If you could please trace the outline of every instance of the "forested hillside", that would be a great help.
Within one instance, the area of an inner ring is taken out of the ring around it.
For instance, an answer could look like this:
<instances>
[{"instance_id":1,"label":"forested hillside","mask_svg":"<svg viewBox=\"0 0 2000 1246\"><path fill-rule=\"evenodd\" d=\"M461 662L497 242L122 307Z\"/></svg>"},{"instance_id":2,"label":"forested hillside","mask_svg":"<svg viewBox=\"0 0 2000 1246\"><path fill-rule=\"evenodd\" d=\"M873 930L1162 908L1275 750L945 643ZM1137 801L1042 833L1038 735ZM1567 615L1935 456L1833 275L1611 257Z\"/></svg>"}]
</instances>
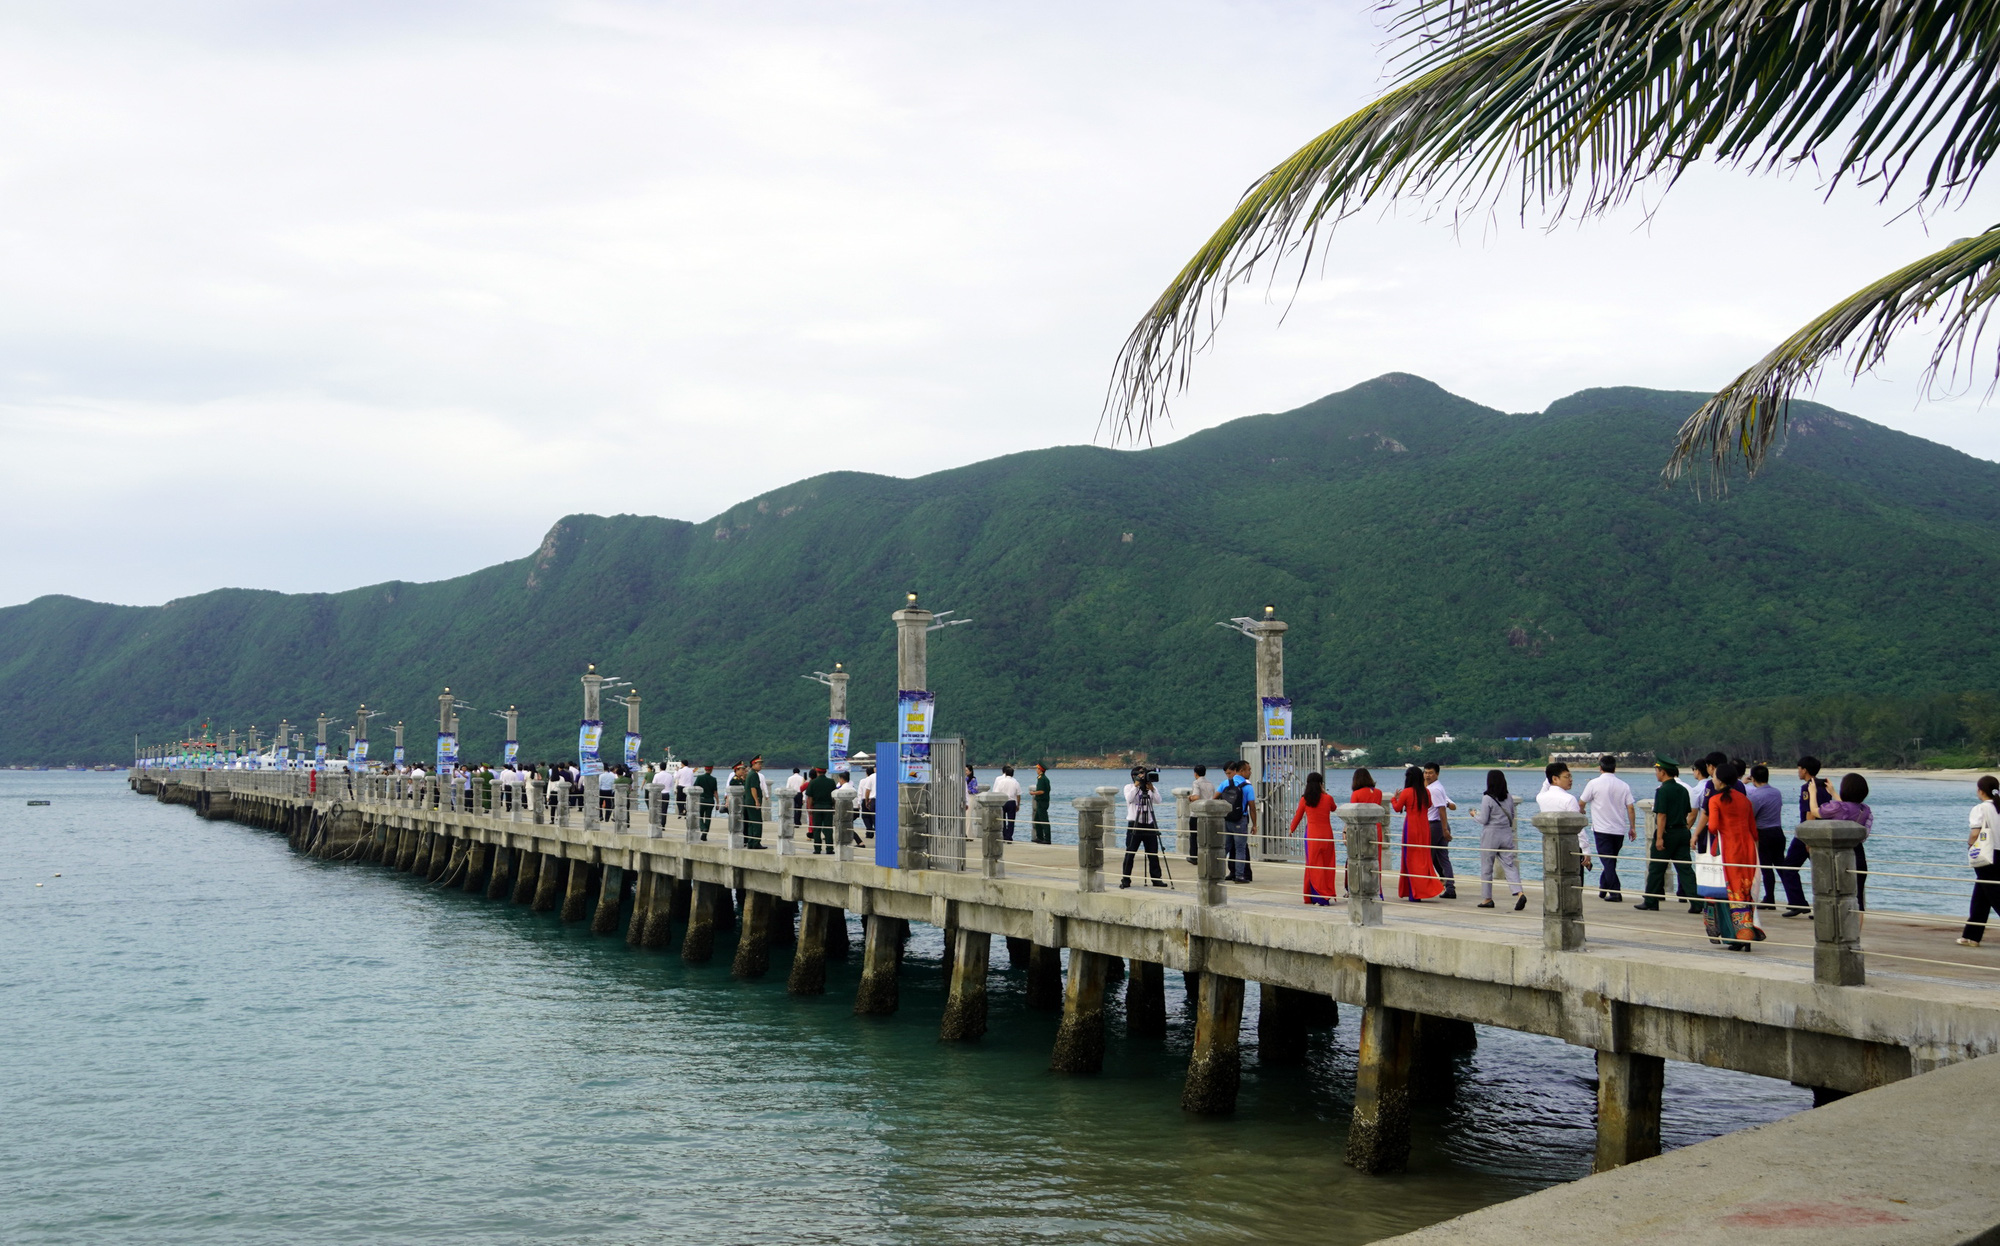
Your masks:
<instances>
[{"instance_id":1,"label":"forested hillside","mask_svg":"<svg viewBox=\"0 0 2000 1246\"><path fill-rule=\"evenodd\" d=\"M445 684L483 710L520 704L529 756L570 753L585 662L633 680L644 697L648 751L807 758L822 748L824 690L798 676L847 663L857 741L870 745L891 727L894 611L906 590L977 621L933 636L931 667L941 731L968 734L981 761L1144 748L1157 759L1217 757L1251 728L1250 642L1214 625L1273 601L1286 621L1288 681L1300 730L1349 741L1451 729L1483 735L1615 728L1723 701L1827 694L1910 695L2000 687L2000 657L1988 590L2000 568L2000 466L1816 406L1798 409L1785 453L1768 473L1713 500L1659 480L1672 429L1703 396L1631 389L1586 390L1533 415L1504 415L1394 373L1288 413L1250 417L1150 450L1067 447L1023 453L911 480L838 472L774 491L700 524L636 516L568 516L527 557L450 580L302 596L226 589L146 609L51 597L0 611L0 763L122 760L133 738L169 739L192 720L240 726L384 707L426 745ZM465 756L496 755L502 723L482 713L464 718Z\"/></svg>"}]
</instances>

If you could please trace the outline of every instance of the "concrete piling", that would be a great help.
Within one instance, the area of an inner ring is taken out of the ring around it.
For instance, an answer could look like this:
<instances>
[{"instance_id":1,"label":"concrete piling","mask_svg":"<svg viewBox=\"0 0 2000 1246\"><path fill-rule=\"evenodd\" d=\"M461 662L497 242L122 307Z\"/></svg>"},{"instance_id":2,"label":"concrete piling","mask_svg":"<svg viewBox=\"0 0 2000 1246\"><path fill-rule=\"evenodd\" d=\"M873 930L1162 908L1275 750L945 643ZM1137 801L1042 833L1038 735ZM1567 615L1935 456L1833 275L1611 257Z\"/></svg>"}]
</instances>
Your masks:
<instances>
[{"instance_id":1,"label":"concrete piling","mask_svg":"<svg viewBox=\"0 0 2000 1246\"><path fill-rule=\"evenodd\" d=\"M573 859L568 862L567 884L565 889L559 918L566 923L583 920L590 912L591 869L587 861Z\"/></svg>"},{"instance_id":2,"label":"concrete piling","mask_svg":"<svg viewBox=\"0 0 2000 1246\"><path fill-rule=\"evenodd\" d=\"M858 987L854 1011L858 1015L892 1015L899 1007L899 976L903 939L903 920L870 913L865 919L865 933L861 981Z\"/></svg>"},{"instance_id":3,"label":"concrete piling","mask_svg":"<svg viewBox=\"0 0 2000 1246\"><path fill-rule=\"evenodd\" d=\"M564 859L556 854L542 853L539 857L539 866L531 909L536 912L548 912L556 910L560 901L564 866Z\"/></svg>"},{"instance_id":4,"label":"concrete piling","mask_svg":"<svg viewBox=\"0 0 2000 1246\"><path fill-rule=\"evenodd\" d=\"M595 909L592 915L591 928L592 934L609 935L617 933L624 888L625 871L620 867L608 864L602 867L602 877Z\"/></svg>"},{"instance_id":5,"label":"concrete piling","mask_svg":"<svg viewBox=\"0 0 2000 1246\"><path fill-rule=\"evenodd\" d=\"M436 836L428 832L420 833L417 849L413 855L409 868L411 872L420 876L428 876L431 860L435 845Z\"/></svg>"},{"instance_id":6,"label":"concrete piling","mask_svg":"<svg viewBox=\"0 0 2000 1246\"><path fill-rule=\"evenodd\" d=\"M948 997L941 1024L940 1037L947 1041L977 1040L986 1032L988 1011L987 980L991 949L991 934L958 927L953 934L954 950Z\"/></svg>"},{"instance_id":7,"label":"concrete piling","mask_svg":"<svg viewBox=\"0 0 2000 1246\"><path fill-rule=\"evenodd\" d=\"M827 933L831 920L840 910L806 902L802 907L796 949L787 982L788 993L796 995L824 995L826 988Z\"/></svg>"},{"instance_id":8,"label":"concrete piling","mask_svg":"<svg viewBox=\"0 0 2000 1246\"><path fill-rule=\"evenodd\" d=\"M515 853L515 876L511 900L517 905L532 906L539 889L539 874L541 867L541 856L530 848L520 848Z\"/></svg>"},{"instance_id":9,"label":"concrete piling","mask_svg":"<svg viewBox=\"0 0 2000 1246\"><path fill-rule=\"evenodd\" d=\"M1125 1003L1128 1034L1135 1037L1162 1037L1168 1032L1164 989L1164 967L1158 963L1133 959L1130 964L1130 978L1125 989Z\"/></svg>"},{"instance_id":10,"label":"concrete piling","mask_svg":"<svg viewBox=\"0 0 2000 1246\"><path fill-rule=\"evenodd\" d=\"M732 976L739 979L757 979L766 975L770 962L770 930L774 904L772 896L764 892L748 891L744 894L741 918L741 931L732 964Z\"/></svg>"},{"instance_id":11,"label":"concrete piling","mask_svg":"<svg viewBox=\"0 0 2000 1246\"><path fill-rule=\"evenodd\" d=\"M1601 1050L1595 1053L1598 1073L1597 1132L1593 1172L1602 1172L1624 1165L1661 1154L1660 1131L1664 1061L1661 1057Z\"/></svg>"},{"instance_id":12,"label":"concrete piling","mask_svg":"<svg viewBox=\"0 0 2000 1246\"><path fill-rule=\"evenodd\" d=\"M464 865L465 872L462 889L469 894L481 894L486 889L489 860L492 853L484 842L474 841L469 844Z\"/></svg>"},{"instance_id":13,"label":"concrete piling","mask_svg":"<svg viewBox=\"0 0 2000 1246\"><path fill-rule=\"evenodd\" d=\"M829 961L845 962L851 954L851 941L846 912L844 908L830 906L827 911L825 934L826 955Z\"/></svg>"},{"instance_id":14,"label":"concrete piling","mask_svg":"<svg viewBox=\"0 0 2000 1246\"><path fill-rule=\"evenodd\" d=\"M1258 1023L1258 1051L1260 1065L1301 1065L1306 1057L1309 1021L1304 1000L1308 993L1264 983L1260 987L1260 1009Z\"/></svg>"},{"instance_id":15,"label":"concrete piling","mask_svg":"<svg viewBox=\"0 0 2000 1246\"><path fill-rule=\"evenodd\" d=\"M651 910L656 901L657 888L664 881L670 885L670 880L663 880L651 870L642 868L637 873L635 884L632 914L626 930L626 941L629 946L643 946L647 925L651 918Z\"/></svg>"},{"instance_id":16,"label":"concrete piling","mask_svg":"<svg viewBox=\"0 0 2000 1246\"><path fill-rule=\"evenodd\" d=\"M791 946L796 944L800 905L799 901L774 899L770 923L770 938L772 946Z\"/></svg>"},{"instance_id":17,"label":"concrete piling","mask_svg":"<svg viewBox=\"0 0 2000 1246\"><path fill-rule=\"evenodd\" d=\"M1182 1097L1182 1110L1203 1115L1228 1115L1235 1111L1240 1081L1240 1029L1245 987L1243 979L1210 973L1202 975L1193 1046Z\"/></svg>"},{"instance_id":18,"label":"concrete piling","mask_svg":"<svg viewBox=\"0 0 2000 1246\"><path fill-rule=\"evenodd\" d=\"M495 901L507 898L510 892L516 855L515 851L503 845L494 845L491 849L489 875L485 896L490 900Z\"/></svg>"},{"instance_id":19,"label":"concrete piling","mask_svg":"<svg viewBox=\"0 0 2000 1246\"><path fill-rule=\"evenodd\" d=\"M1373 1003L1363 1006L1354 1103L1345 1162L1366 1174L1396 1173L1406 1168L1410 1145L1409 1079L1415 1044L1415 1014Z\"/></svg>"},{"instance_id":20,"label":"concrete piling","mask_svg":"<svg viewBox=\"0 0 2000 1246\"><path fill-rule=\"evenodd\" d=\"M683 939L681 955L684 962L692 964L709 962L713 956L718 897L727 895L726 889L717 884L696 881L693 885L687 928Z\"/></svg>"},{"instance_id":21,"label":"concrete piling","mask_svg":"<svg viewBox=\"0 0 2000 1246\"><path fill-rule=\"evenodd\" d=\"M1010 968L1025 968L1029 962L1031 942L1027 939L1011 936L1005 936L1005 942Z\"/></svg>"},{"instance_id":22,"label":"concrete piling","mask_svg":"<svg viewBox=\"0 0 2000 1246\"><path fill-rule=\"evenodd\" d=\"M1025 1003L1028 1008L1041 1011L1058 1011L1064 1007L1061 949L1031 944L1028 960L1028 972Z\"/></svg>"},{"instance_id":23,"label":"concrete piling","mask_svg":"<svg viewBox=\"0 0 2000 1246\"><path fill-rule=\"evenodd\" d=\"M1062 1018L1052 1054L1051 1069L1056 1072L1076 1074L1094 1074L1102 1071L1104 1048L1103 998L1106 982L1107 956L1071 947Z\"/></svg>"}]
</instances>

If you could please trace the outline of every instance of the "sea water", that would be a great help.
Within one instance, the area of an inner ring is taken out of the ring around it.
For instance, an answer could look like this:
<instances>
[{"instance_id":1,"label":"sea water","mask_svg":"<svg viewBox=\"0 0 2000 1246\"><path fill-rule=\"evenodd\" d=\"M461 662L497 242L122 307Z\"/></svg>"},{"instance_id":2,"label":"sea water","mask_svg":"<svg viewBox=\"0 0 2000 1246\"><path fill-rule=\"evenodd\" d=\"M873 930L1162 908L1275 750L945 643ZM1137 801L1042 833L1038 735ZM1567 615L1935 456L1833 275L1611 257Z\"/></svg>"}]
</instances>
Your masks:
<instances>
[{"instance_id":1,"label":"sea water","mask_svg":"<svg viewBox=\"0 0 2000 1246\"><path fill-rule=\"evenodd\" d=\"M1255 989L1248 994L1240 1107L1230 1119L1191 1118L1178 1105L1191 1031L1178 972L1168 972L1169 1038L1127 1039L1115 997L1102 1076L1060 1077L1046 1068L1058 1018L1023 1007L1024 982L995 940L990 1032L976 1044L937 1041L944 994L938 932L915 926L895 1017L852 1016L859 957L830 965L825 997L787 995L788 947L776 947L765 980L732 981L728 933L704 966L380 867L306 860L273 834L131 795L122 775L0 772L0 1239L9 1243L636 1242L640 1243L1366 1242L1587 1173L1593 1146L1593 1053L1552 1040L1481 1028L1478 1048L1418 1088L1409 1173L1365 1178L1341 1164L1353 1088L1357 1010L1343 1005L1338 1028L1315 1035L1304 1067L1264 1068L1257 1057ZM1808 1107L1806 1091L1764 1079L1669 1063L1663 1137L1671 1148ZM1123 776L1059 771L1059 801Z\"/></svg>"}]
</instances>

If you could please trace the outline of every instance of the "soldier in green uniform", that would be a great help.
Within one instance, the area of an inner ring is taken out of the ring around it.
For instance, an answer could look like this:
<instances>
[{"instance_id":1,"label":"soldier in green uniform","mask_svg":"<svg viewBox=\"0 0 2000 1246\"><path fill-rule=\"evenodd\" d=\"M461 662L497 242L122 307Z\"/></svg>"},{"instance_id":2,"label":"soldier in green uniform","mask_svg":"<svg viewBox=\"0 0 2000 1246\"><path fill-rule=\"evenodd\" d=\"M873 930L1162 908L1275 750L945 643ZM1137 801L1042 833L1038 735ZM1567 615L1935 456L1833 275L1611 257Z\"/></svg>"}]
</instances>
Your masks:
<instances>
[{"instance_id":1,"label":"soldier in green uniform","mask_svg":"<svg viewBox=\"0 0 2000 1246\"><path fill-rule=\"evenodd\" d=\"M1037 763L1037 775L1031 790L1032 841L1041 844L1048 844L1052 842L1049 808L1052 787L1045 764Z\"/></svg>"},{"instance_id":2,"label":"soldier in green uniform","mask_svg":"<svg viewBox=\"0 0 2000 1246\"><path fill-rule=\"evenodd\" d=\"M708 765L693 779L693 785L699 791L698 820L701 839L706 840L709 822L712 816L718 800L718 783L714 775L714 765Z\"/></svg>"},{"instance_id":3,"label":"soldier in green uniform","mask_svg":"<svg viewBox=\"0 0 2000 1246\"><path fill-rule=\"evenodd\" d=\"M803 791L810 829L809 836L813 844L813 854L833 853L833 795L838 786L823 767L814 767Z\"/></svg>"},{"instance_id":4,"label":"soldier in green uniform","mask_svg":"<svg viewBox=\"0 0 2000 1246\"><path fill-rule=\"evenodd\" d=\"M1643 910L1658 910L1665 891L1667 867L1671 861L1676 871L1677 896L1688 901L1691 911L1701 911L1690 855L1689 818L1692 812L1691 794L1679 781L1677 764L1660 757L1656 762L1656 776L1659 786L1654 796L1654 825L1643 899L1633 907Z\"/></svg>"}]
</instances>

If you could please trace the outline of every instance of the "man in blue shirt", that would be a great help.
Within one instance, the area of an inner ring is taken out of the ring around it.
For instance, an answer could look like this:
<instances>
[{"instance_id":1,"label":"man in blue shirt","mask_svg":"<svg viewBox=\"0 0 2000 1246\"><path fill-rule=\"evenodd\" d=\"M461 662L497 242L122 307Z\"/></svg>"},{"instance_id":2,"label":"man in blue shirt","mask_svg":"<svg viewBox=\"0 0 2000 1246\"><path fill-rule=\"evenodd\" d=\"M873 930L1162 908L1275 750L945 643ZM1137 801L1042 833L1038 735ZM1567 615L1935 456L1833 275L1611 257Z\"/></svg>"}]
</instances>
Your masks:
<instances>
[{"instance_id":1,"label":"man in blue shirt","mask_svg":"<svg viewBox=\"0 0 2000 1246\"><path fill-rule=\"evenodd\" d=\"M1225 818L1225 833L1227 881L1246 884L1252 881L1250 860L1247 848L1247 829L1254 824L1255 789L1248 779L1249 766L1248 762L1236 761L1226 768L1229 777L1218 793L1218 798L1230 803L1232 812Z\"/></svg>"},{"instance_id":2,"label":"man in blue shirt","mask_svg":"<svg viewBox=\"0 0 2000 1246\"><path fill-rule=\"evenodd\" d=\"M1805 898L1801 871L1809 859L1809 853L1805 845L1794 836L1783 858L1783 868L1778 871L1779 881L1785 893L1787 906L1779 916L1788 918L1808 915L1812 911ZM1797 773L1801 783L1798 805L1799 821L1803 822L1816 812L1819 804L1831 803L1832 793L1826 781L1818 778L1821 764L1815 756L1804 756L1799 759Z\"/></svg>"}]
</instances>

